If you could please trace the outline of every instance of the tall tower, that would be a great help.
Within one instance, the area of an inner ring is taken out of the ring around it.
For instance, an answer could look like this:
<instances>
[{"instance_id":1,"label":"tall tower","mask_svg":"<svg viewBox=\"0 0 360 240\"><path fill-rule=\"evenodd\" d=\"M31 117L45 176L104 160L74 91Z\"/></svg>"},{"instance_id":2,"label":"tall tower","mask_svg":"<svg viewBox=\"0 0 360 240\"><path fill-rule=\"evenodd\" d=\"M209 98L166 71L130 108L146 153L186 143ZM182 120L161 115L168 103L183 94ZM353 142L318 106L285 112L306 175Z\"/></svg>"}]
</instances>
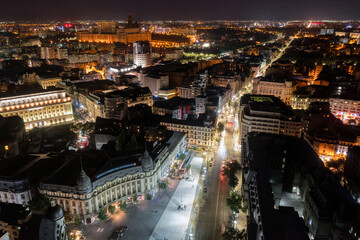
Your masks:
<instances>
[{"instance_id":1,"label":"tall tower","mask_svg":"<svg viewBox=\"0 0 360 240\"><path fill-rule=\"evenodd\" d=\"M147 41L140 41L138 42L134 42L133 45L133 54L134 64L140 67L146 67L151 65L151 46L149 42Z\"/></svg>"}]
</instances>

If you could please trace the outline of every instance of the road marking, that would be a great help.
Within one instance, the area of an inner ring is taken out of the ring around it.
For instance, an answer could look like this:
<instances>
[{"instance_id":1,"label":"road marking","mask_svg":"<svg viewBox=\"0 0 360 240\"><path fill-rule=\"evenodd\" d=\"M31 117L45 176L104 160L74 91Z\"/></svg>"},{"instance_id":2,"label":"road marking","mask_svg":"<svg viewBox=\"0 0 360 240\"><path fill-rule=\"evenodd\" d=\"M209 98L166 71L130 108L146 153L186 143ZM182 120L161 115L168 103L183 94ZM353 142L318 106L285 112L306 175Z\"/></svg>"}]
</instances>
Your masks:
<instances>
[{"instance_id":1,"label":"road marking","mask_svg":"<svg viewBox=\"0 0 360 240\"><path fill-rule=\"evenodd\" d=\"M219 195L220 191L220 186L221 182L218 186L218 191L217 196L216 207L215 218L215 222L214 222L215 224L213 234L213 238L211 239L215 239L215 233L217 220L218 208Z\"/></svg>"}]
</instances>

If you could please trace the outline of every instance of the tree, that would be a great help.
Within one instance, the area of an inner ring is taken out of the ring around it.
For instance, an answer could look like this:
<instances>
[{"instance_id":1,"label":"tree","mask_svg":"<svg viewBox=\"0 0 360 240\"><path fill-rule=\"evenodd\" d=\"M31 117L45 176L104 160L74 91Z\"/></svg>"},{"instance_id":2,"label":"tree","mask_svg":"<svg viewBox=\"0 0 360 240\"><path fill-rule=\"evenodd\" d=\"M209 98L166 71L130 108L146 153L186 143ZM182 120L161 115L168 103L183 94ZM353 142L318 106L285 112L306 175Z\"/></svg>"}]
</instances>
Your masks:
<instances>
[{"instance_id":1,"label":"tree","mask_svg":"<svg viewBox=\"0 0 360 240\"><path fill-rule=\"evenodd\" d=\"M150 200L148 201L152 200L152 195L148 193L145 195L146 200Z\"/></svg>"},{"instance_id":2,"label":"tree","mask_svg":"<svg viewBox=\"0 0 360 240\"><path fill-rule=\"evenodd\" d=\"M113 215L115 211L115 206L111 205L108 206L108 211L109 211L111 215Z\"/></svg>"},{"instance_id":3,"label":"tree","mask_svg":"<svg viewBox=\"0 0 360 240\"><path fill-rule=\"evenodd\" d=\"M98 219L101 221L105 221L107 218L106 210L103 208L101 208L98 213Z\"/></svg>"},{"instance_id":4,"label":"tree","mask_svg":"<svg viewBox=\"0 0 360 240\"><path fill-rule=\"evenodd\" d=\"M50 200L45 196L41 195L40 194L38 198L35 198L29 201L28 203L30 210L35 211L40 211L45 212L48 208L50 205Z\"/></svg>"},{"instance_id":5,"label":"tree","mask_svg":"<svg viewBox=\"0 0 360 240\"><path fill-rule=\"evenodd\" d=\"M127 205L125 201L119 204L119 206L121 211L125 211L127 209Z\"/></svg>"},{"instance_id":6,"label":"tree","mask_svg":"<svg viewBox=\"0 0 360 240\"><path fill-rule=\"evenodd\" d=\"M229 206L232 211L232 212L239 213L239 211L242 207L242 197L236 192L231 190L229 198L226 199L226 202L228 206Z\"/></svg>"},{"instance_id":7,"label":"tree","mask_svg":"<svg viewBox=\"0 0 360 240\"><path fill-rule=\"evenodd\" d=\"M232 176L228 177L229 180L228 185L233 188L234 188L236 187L238 183L238 178L234 175L230 175Z\"/></svg>"},{"instance_id":8,"label":"tree","mask_svg":"<svg viewBox=\"0 0 360 240\"><path fill-rule=\"evenodd\" d=\"M237 186L238 182L238 178L236 176L237 170L238 172L241 168L241 167L240 163L236 161L231 161L233 162L229 163L227 168L225 168L224 173L229 179L229 183L227 184L233 188L235 188Z\"/></svg>"},{"instance_id":9,"label":"tree","mask_svg":"<svg viewBox=\"0 0 360 240\"><path fill-rule=\"evenodd\" d=\"M75 225L80 226L82 225L82 219L79 215L75 215L74 220Z\"/></svg>"},{"instance_id":10,"label":"tree","mask_svg":"<svg viewBox=\"0 0 360 240\"><path fill-rule=\"evenodd\" d=\"M219 122L218 125L218 130L219 132L223 132L225 128L224 124L221 122Z\"/></svg>"},{"instance_id":11,"label":"tree","mask_svg":"<svg viewBox=\"0 0 360 240\"><path fill-rule=\"evenodd\" d=\"M231 223L230 223L226 225L225 231L222 235L225 240L245 240L246 238L246 234L245 229L241 230L241 231L235 228L234 227Z\"/></svg>"},{"instance_id":12,"label":"tree","mask_svg":"<svg viewBox=\"0 0 360 240\"><path fill-rule=\"evenodd\" d=\"M168 184L168 183L165 179L164 181L160 181L158 184L159 189L165 190L166 188L167 190Z\"/></svg>"},{"instance_id":13,"label":"tree","mask_svg":"<svg viewBox=\"0 0 360 240\"><path fill-rule=\"evenodd\" d=\"M138 195L136 192L133 197L133 202L138 202Z\"/></svg>"}]
</instances>

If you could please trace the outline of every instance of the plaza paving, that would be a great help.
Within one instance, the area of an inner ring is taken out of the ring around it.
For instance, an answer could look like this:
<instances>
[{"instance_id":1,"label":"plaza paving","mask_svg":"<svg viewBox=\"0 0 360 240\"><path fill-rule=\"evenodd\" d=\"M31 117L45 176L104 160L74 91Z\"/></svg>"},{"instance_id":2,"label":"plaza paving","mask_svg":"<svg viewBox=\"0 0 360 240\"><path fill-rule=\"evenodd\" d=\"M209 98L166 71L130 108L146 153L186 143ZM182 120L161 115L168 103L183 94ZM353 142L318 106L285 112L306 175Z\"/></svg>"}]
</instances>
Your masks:
<instances>
[{"instance_id":1,"label":"plaza paving","mask_svg":"<svg viewBox=\"0 0 360 240\"><path fill-rule=\"evenodd\" d=\"M189 221L198 183L199 178L203 161L203 158L195 156L192 160L191 169L192 176L194 177L194 181L189 181L184 179L180 181L178 186L156 226L149 239L152 240L184 240L186 236ZM178 210L178 206L182 203L186 206L186 210Z\"/></svg>"},{"instance_id":2,"label":"plaza paving","mask_svg":"<svg viewBox=\"0 0 360 240\"><path fill-rule=\"evenodd\" d=\"M123 225L129 226L129 228L121 239L128 240L141 239L149 239L150 236L172 196L180 181L170 179L168 188L150 201L144 200L139 202L132 206L130 205L126 211L121 211L117 210L114 215L110 217L108 221L92 224L86 226L86 236L88 240L108 239L114 228Z\"/></svg>"}]
</instances>

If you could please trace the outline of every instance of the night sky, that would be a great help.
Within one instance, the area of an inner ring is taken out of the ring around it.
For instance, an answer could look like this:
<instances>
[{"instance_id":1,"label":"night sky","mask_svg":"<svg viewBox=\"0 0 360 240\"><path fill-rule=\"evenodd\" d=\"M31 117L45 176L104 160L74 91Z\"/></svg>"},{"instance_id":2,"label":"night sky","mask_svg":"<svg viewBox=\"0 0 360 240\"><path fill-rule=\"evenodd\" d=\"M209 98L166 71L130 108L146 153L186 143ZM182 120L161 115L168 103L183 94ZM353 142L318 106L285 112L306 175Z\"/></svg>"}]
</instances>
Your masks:
<instances>
[{"instance_id":1,"label":"night sky","mask_svg":"<svg viewBox=\"0 0 360 240\"><path fill-rule=\"evenodd\" d=\"M92 19L121 20L126 20L127 13L134 13L136 20L219 20L225 19L234 20L243 20L254 19L263 20L267 19L274 20L307 19L360 19L360 0L246 0L163 0L138 0L134 1L114 0L0 0L0 20L45 20L49 19L62 20Z\"/></svg>"}]
</instances>

